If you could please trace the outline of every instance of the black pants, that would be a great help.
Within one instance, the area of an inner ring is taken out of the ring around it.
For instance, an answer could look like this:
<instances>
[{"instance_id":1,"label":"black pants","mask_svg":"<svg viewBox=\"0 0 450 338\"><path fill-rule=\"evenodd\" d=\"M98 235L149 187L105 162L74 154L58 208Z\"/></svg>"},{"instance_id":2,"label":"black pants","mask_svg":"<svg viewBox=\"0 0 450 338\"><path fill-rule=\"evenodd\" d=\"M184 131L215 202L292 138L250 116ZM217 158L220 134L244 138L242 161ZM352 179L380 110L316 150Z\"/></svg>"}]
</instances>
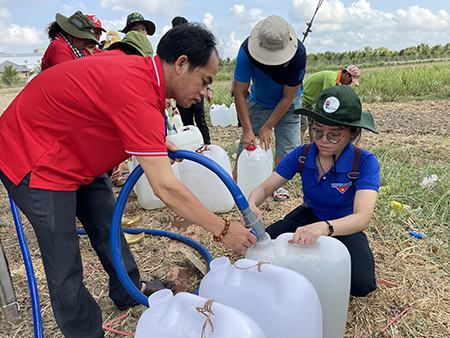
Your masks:
<instances>
[{"instance_id":1,"label":"black pants","mask_svg":"<svg viewBox=\"0 0 450 338\"><path fill-rule=\"evenodd\" d=\"M184 108L177 104L177 107L180 113L182 121L184 125L194 125L194 117L195 119L195 124L199 129L201 133L203 138L204 144L211 144L211 140L209 130L205 119L204 102L204 98L202 98L200 102L194 104L188 108Z\"/></svg>"},{"instance_id":2,"label":"black pants","mask_svg":"<svg viewBox=\"0 0 450 338\"><path fill-rule=\"evenodd\" d=\"M354 234L345 236L335 236L335 238L342 242L348 250L351 258L351 285L350 294L357 297L365 296L376 289L375 266L374 258L368 242L367 238L363 232L359 232ZM294 232L298 227L320 221L309 207L299 206L288 214L282 219L269 226L266 230L271 238L277 238L280 234L288 232Z\"/></svg>"},{"instance_id":3,"label":"black pants","mask_svg":"<svg viewBox=\"0 0 450 338\"><path fill-rule=\"evenodd\" d=\"M97 338L104 337L100 308L83 283L83 271L78 237L76 230L76 217L81 221L92 245L109 277L109 296L117 306L132 304L133 300L121 285L113 268L109 242L110 226L114 205L114 197L109 177L105 174L95 179L90 185L82 186L76 191L68 192L54 191L29 188L29 174L17 187L0 171L0 178L9 193L22 212L26 215L33 227L38 241L46 275L52 307L56 321L65 337L72 338ZM122 234L121 243L123 260L129 274L135 285L140 285L140 278L138 269L126 241Z\"/></svg>"}]
</instances>

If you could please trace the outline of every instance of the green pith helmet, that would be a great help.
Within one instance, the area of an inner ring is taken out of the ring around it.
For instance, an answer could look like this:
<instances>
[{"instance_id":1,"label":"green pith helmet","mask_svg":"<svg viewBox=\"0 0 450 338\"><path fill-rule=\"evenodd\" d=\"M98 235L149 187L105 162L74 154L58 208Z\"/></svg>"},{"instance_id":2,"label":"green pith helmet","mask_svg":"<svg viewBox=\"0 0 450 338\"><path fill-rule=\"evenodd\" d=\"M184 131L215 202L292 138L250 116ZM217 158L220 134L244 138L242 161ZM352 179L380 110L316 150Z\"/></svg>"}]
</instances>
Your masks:
<instances>
[{"instance_id":1,"label":"green pith helmet","mask_svg":"<svg viewBox=\"0 0 450 338\"><path fill-rule=\"evenodd\" d=\"M129 31L124 37L121 41L115 42L109 46L108 50L119 49L125 49L131 47L137 51L140 55L145 56L153 56L153 51L152 46L150 42L145 35L139 32L133 31Z\"/></svg>"},{"instance_id":2,"label":"green pith helmet","mask_svg":"<svg viewBox=\"0 0 450 338\"><path fill-rule=\"evenodd\" d=\"M94 42L99 43L95 36L94 37L93 30L97 27L80 11L78 11L69 17L67 17L59 13L56 14L55 19L57 24L67 33L77 38L91 40L96 41Z\"/></svg>"},{"instance_id":3,"label":"green pith helmet","mask_svg":"<svg viewBox=\"0 0 450 338\"><path fill-rule=\"evenodd\" d=\"M295 113L308 116L317 122L329 125L340 125L363 128L378 134L376 129L373 117L371 113L362 111L361 101L355 91L349 86L335 86L326 89L321 92L314 110L312 110L301 108L296 110Z\"/></svg>"},{"instance_id":4,"label":"green pith helmet","mask_svg":"<svg viewBox=\"0 0 450 338\"><path fill-rule=\"evenodd\" d=\"M141 13L135 12L130 14L127 17L126 26L120 31L124 33L125 33L129 32L132 25L136 23L142 23L146 28L147 34L152 36L155 32L156 27L154 23L151 21L145 19Z\"/></svg>"}]
</instances>

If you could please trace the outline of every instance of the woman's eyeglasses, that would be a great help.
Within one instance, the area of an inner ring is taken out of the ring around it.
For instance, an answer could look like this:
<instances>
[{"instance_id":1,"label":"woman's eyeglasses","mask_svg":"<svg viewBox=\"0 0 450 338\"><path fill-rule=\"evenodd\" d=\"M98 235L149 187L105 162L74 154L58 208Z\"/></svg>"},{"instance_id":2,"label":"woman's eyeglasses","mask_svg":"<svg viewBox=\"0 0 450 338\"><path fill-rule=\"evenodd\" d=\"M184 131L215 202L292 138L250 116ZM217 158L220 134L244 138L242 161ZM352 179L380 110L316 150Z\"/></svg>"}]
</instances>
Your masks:
<instances>
[{"instance_id":1,"label":"woman's eyeglasses","mask_svg":"<svg viewBox=\"0 0 450 338\"><path fill-rule=\"evenodd\" d=\"M342 134L336 131L332 131L325 134L327 141L332 144L336 144L340 142L342 138ZM312 130L312 134L313 138L317 140L321 139L324 135L323 131L321 130L319 130L313 127Z\"/></svg>"}]
</instances>

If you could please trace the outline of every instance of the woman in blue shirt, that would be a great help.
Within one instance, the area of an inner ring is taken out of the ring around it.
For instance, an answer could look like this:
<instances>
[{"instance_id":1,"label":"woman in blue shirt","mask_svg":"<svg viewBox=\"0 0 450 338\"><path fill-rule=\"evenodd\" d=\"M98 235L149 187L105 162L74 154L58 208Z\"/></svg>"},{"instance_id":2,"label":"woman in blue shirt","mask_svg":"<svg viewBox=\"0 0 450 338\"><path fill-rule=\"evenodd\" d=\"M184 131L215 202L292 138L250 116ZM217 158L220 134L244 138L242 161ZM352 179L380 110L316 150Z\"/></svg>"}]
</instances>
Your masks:
<instances>
[{"instance_id":1,"label":"woman in blue shirt","mask_svg":"<svg viewBox=\"0 0 450 338\"><path fill-rule=\"evenodd\" d=\"M309 145L300 146L286 156L280 163L273 174L250 194L249 203L252 209L259 215L261 214L257 207L277 189L294 177L297 172L301 174L304 203L280 220L268 227L267 231L272 239L285 232L294 232L292 243L311 245L315 243L319 236L333 236L347 246L351 259L351 295L356 296L364 296L376 289L374 258L366 237L363 232L368 226L374 211L380 178L378 159L371 153L354 146L352 142L360 138L361 128L377 133L371 113L362 111L360 99L350 86L337 86L322 90L314 110L299 109L298 113L311 117L314 121L312 127L314 142Z\"/></svg>"}]
</instances>

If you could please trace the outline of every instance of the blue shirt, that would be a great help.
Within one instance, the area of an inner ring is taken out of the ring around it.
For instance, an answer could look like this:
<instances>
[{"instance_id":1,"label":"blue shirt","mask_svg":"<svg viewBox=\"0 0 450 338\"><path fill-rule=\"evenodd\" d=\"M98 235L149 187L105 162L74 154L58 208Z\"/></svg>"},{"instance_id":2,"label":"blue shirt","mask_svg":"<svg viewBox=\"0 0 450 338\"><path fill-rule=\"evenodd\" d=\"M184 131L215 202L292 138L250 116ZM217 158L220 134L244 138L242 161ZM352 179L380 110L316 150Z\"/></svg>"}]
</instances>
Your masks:
<instances>
[{"instance_id":1,"label":"blue shirt","mask_svg":"<svg viewBox=\"0 0 450 338\"><path fill-rule=\"evenodd\" d=\"M300 85L304 77L306 64L306 50L302 43L298 40L298 45L296 53L292 59L285 64L276 66L270 66L264 65L252 58L248 50L248 38L242 44L237 55L235 68L234 79L241 82L248 83L252 82L250 94L250 99L254 100L257 104L267 108L275 108L283 96L284 85L294 87Z\"/></svg>"},{"instance_id":2,"label":"blue shirt","mask_svg":"<svg viewBox=\"0 0 450 338\"><path fill-rule=\"evenodd\" d=\"M380 181L379 164L375 155L365 150L362 151L359 169L359 175L356 181L352 182L347 176L348 172L352 172L352 168L354 153L354 146L350 142L343 151L336 163L335 167L331 170L318 181L319 175L319 171L316 164L317 146L313 144L305 161L302 176L302 186L304 197L304 201L312 210L319 220L328 220L335 219L347 216L353 213L353 207L355 194L357 190L365 189L378 191ZM288 180L292 179L298 171L299 167L299 158L302 153L304 144L291 152L282 160L276 168L276 171L279 175Z\"/></svg>"}]
</instances>

